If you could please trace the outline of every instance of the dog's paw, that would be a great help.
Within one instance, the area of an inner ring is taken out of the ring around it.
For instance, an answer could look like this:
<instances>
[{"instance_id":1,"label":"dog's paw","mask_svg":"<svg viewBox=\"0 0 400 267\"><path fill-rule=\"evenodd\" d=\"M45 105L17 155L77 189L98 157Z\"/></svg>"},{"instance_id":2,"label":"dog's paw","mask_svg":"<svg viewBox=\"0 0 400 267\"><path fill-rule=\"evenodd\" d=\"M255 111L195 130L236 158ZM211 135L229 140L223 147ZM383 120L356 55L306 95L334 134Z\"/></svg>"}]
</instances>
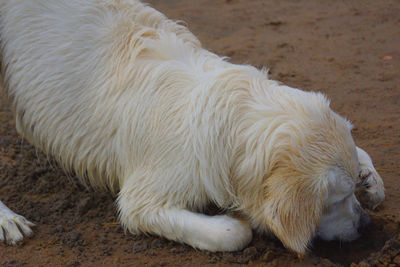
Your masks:
<instances>
[{"instance_id":1,"label":"dog's paw","mask_svg":"<svg viewBox=\"0 0 400 267\"><path fill-rule=\"evenodd\" d=\"M193 236L188 240L191 245L198 248L211 251L237 251L242 249L249 244L252 239L252 231L250 226L248 222L243 220L239 220L226 215L216 215L218 216L213 216L209 219L207 224L203 224L204 229L200 230L203 232L203 236Z\"/></svg>"},{"instance_id":2,"label":"dog's paw","mask_svg":"<svg viewBox=\"0 0 400 267\"><path fill-rule=\"evenodd\" d=\"M360 189L357 193L357 197L361 204L365 207L369 209L373 210L382 203L385 197L384 188L383 183L381 178L374 168L363 167L360 175L361 181L361 185Z\"/></svg>"},{"instance_id":3,"label":"dog's paw","mask_svg":"<svg viewBox=\"0 0 400 267\"><path fill-rule=\"evenodd\" d=\"M33 233L31 229L36 224L34 224L23 217L14 213L9 212L7 213L0 214L0 241L9 245L15 245L19 242L23 240L24 236L29 236Z\"/></svg>"},{"instance_id":4,"label":"dog's paw","mask_svg":"<svg viewBox=\"0 0 400 267\"><path fill-rule=\"evenodd\" d=\"M360 164L361 171L359 176L360 180L360 184L358 185L358 189L356 193L357 197L363 207L373 210L382 203L385 197L384 183L382 179L374 167L371 159L367 153L363 150L357 146L357 151Z\"/></svg>"},{"instance_id":5,"label":"dog's paw","mask_svg":"<svg viewBox=\"0 0 400 267\"><path fill-rule=\"evenodd\" d=\"M217 220L219 225L222 226L215 234L215 239L218 243L219 247L215 250L224 251L234 251L241 250L251 242L252 238L252 230L249 223L247 221L235 219L229 216L225 215L218 216L214 216L214 219Z\"/></svg>"}]
</instances>

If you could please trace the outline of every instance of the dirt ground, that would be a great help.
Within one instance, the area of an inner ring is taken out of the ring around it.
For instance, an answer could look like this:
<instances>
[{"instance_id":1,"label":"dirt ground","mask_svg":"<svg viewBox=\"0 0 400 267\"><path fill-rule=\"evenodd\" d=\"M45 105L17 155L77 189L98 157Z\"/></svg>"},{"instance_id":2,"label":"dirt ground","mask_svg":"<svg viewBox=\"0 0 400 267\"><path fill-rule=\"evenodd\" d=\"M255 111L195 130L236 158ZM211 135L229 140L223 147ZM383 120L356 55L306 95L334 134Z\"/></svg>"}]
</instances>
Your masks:
<instances>
[{"instance_id":1,"label":"dirt ground","mask_svg":"<svg viewBox=\"0 0 400 267\"><path fill-rule=\"evenodd\" d=\"M35 234L18 247L0 246L0 266L88 266L149 265L153 266L210 265L228 266L244 264L274 266L333 266L337 265L382 266L400 266L400 31L400 2L396 0L379 1L368 0L335 1L299 0L150 0L150 4L171 18L185 21L190 29L199 37L205 47L218 54L230 57L233 62L269 67L270 77L297 88L322 91L331 98L333 109L350 119L356 126L353 133L356 143L370 154L385 183L387 199L377 211L369 212L372 218L371 230L359 240L349 243L315 241L308 255L302 261L283 247L279 241L263 236L256 236L248 248L243 251L234 253L213 253L200 251L156 237L126 235L118 224L112 195L90 192L77 183L76 178L69 179L57 165L18 136L8 101L3 89L0 96L0 199L13 210L36 223Z\"/></svg>"}]
</instances>

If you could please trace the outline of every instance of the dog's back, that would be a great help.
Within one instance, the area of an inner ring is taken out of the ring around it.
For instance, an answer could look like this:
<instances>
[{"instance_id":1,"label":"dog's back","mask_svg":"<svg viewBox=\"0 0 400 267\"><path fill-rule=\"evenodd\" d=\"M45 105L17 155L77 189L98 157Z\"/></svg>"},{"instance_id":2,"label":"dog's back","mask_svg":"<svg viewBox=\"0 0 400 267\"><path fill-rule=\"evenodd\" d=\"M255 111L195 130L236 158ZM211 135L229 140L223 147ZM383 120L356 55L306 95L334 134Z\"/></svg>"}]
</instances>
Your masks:
<instances>
[{"instance_id":1,"label":"dog's back","mask_svg":"<svg viewBox=\"0 0 400 267\"><path fill-rule=\"evenodd\" d=\"M200 50L200 43L185 27L167 19L161 13L135 0L117 1L72 0L68 1L31 1L14 0L3 2L0 7L0 30L3 61L2 68L4 84L13 100L16 113L17 130L25 138L48 153L53 155L68 169L72 169L81 177L86 177L94 187L107 187L118 191L119 178L124 176L123 162L132 160L133 153L142 159L147 138L145 133L154 132L151 123L146 125L139 122L143 120L152 121L158 116L157 110L151 108L157 106L159 112L177 112L170 107L163 110L162 103L155 103L155 99L168 98L170 91L159 84L174 83L165 81L189 68L183 64L176 64L176 68L170 66L164 76L157 75L155 69L167 60L186 61L191 57L184 53L191 53L195 50ZM124 140L132 128L134 132L135 140ZM174 90L174 97L184 92ZM133 151L126 152L130 144ZM152 46L152 40L158 43ZM134 165L131 161L126 165Z\"/></svg>"}]
</instances>

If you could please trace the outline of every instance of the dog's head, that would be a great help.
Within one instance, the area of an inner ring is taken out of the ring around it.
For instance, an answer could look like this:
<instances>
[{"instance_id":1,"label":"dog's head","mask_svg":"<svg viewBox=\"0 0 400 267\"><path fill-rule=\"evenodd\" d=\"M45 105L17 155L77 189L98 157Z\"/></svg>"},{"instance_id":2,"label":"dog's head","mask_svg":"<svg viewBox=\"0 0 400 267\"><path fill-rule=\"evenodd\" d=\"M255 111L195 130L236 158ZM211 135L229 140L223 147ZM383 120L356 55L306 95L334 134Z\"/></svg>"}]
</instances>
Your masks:
<instances>
[{"instance_id":1,"label":"dog's head","mask_svg":"<svg viewBox=\"0 0 400 267\"><path fill-rule=\"evenodd\" d=\"M316 234L324 240L336 240L350 241L356 239L367 227L369 225L370 219L367 213L362 208L355 195L356 184L349 174L345 172L342 168L336 166L327 172L328 180L328 190L320 223Z\"/></svg>"},{"instance_id":2,"label":"dog's head","mask_svg":"<svg viewBox=\"0 0 400 267\"><path fill-rule=\"evenodd\" d=\"M368 224L369 218L362 209L354 194L359 178L360 169L355 146L351 134L351 124L346 120L332 111L327 100L319 94L309 96L308 102L315 102L311 108L304 106L295 108L302 111L301 116L296 112L283 114L282 120L275 116L272 120L265 120L266 127L250 128L246 143L246 157L242 162L240 171L242 171L238 189L242 197L243 208L255 228L264 231L272 231L283 243L287 247L300 254L305 253L311 240L317 235L326 240L339 239L348 241L357 238L361 230ZM244 178L253 174L257 175L250 178Z\"/></svg>"}]
</instances>

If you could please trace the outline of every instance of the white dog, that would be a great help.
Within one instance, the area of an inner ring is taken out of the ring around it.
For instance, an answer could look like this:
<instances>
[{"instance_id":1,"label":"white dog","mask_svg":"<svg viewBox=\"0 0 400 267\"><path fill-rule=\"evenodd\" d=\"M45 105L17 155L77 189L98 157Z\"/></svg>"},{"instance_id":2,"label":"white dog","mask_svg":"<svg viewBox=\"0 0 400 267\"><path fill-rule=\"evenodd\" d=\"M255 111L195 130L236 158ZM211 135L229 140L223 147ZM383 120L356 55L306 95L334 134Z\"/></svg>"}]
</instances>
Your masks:
<instances>
[{"instance_id":1,"label":"white dog","mask_svg":"<svg viewBox=\"0 0 400 267\"><path fill-rule=\"evenodd\" d=\"M330 109L328 100L321 94L291 88L268 79L266 73L250 66L235 65L202 48L200 42L185 27L170 20L155 10L135 0L2 0L0 6L0 30L3 78L15 109L17 130L21 135L46 153L54 156L67 171L73 171L86 183L98 189L107 189L118 193L119 218L123 226L132 233L144 232L158 235L202 249L214 251L234 251L244 248L252 238L252 230L273 232L286 247L300 254L304 254L310 241L316 234L326 239L354 240L369 222L354 194L358 184L363 187L371 208L377 206L384 198L383 183L365 152L356 147L350 134L351 124ZM0 204L1 240L14 244L31 233L31 223ZM240 214L240 219L227 215L209 216L199 213L210 203Z\"/></svg>"}]
</instances>

